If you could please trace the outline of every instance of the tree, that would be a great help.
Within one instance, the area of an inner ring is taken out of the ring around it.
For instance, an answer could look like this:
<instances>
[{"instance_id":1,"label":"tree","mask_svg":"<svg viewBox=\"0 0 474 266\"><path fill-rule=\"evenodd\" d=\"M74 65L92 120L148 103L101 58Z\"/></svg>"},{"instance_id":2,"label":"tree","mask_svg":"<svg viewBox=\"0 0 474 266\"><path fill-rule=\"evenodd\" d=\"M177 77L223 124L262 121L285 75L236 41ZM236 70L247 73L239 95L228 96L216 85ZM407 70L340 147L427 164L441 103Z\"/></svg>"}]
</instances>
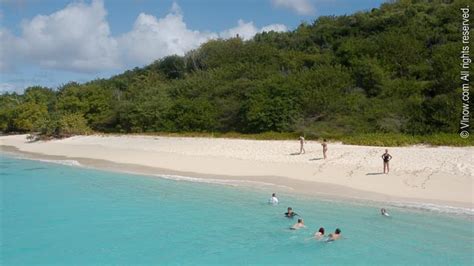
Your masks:
<instances>
[{"instance_id":1,"label":"tree","mask_svg":"<svg viewBox=\"0 0 474 266\"><path fill-rule=\"evenodd\" d=\"M57 131L59 136L63 136L80 135L88 134L92 132L90 128L88 127L86 119L81 115L79 114L65 114L60 117L58 122L57 125L58 126Z\"/></svg>"},{"instance_id":2,"label":"tree","mask_svg":"<svg viewBox=\"0 0 474 266\"><path fill-rule=\"evenodd\" d=\"M26 102L17 106L14 110L13 127L12 131L26 132L37 131L40 129L42 124L47 120L49 116L48 111L46 105L37 104L32 102Z\"/></svg>"},{"instance_id":3,"label":"tree","mask_svg":"<svg viewBox=\"0 0 474 266\"><path fill-rule=\"evenodd\" d=\"M5 132L39 131L58 136L60 129L67 133L82 132L87 127L95 131L110 132L207 131L254 133L268 131L304 132L315 136L356 134L374 132L414 134L451 133L456 131L460 111L459 70L459 8L468 4L468 0L441 1L403 0L384 3L378 8L349 15L319 17L311 23L303 22L295 30L284 32L263 32L248 40L237 38L211 40L182 56L174 55L159 59L147 66L135 68L107 79L99 79L81 84L70 82L55 90L39 87L28 87L23 94L0 94L0 131Z\"/></svg>"}]
</instances>

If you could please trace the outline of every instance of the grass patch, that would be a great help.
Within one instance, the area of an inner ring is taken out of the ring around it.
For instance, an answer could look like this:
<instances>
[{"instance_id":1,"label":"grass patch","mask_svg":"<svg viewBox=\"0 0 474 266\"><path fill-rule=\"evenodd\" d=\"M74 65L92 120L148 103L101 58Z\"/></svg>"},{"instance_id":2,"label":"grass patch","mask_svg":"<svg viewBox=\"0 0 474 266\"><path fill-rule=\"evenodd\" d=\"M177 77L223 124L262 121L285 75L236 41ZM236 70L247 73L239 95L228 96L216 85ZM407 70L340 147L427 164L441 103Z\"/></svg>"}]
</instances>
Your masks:
<instances>
[{"instance_id":1,"label":"grass patch","mask_svg":"<svg viewBox=\"0 0 474 266\"><path fill-rule=\"evenodd\" d=\"M235 132L180 132L145 132L143 133L130 133L125 135L140 135L154 136L177 137L191 137L214 138L222 138L239 139L262 140L293 140L298 139L299 135L298 133L286 132L267 132L255 134L246 134ZM111 133L105 135L123 135L125 134L121 134Z\"/></svg>"},{"instance_id":2,"label":"grass patch","mask_svg":"<svg viewBox=\"0 0 474 266\"><path fill-rule=\"evenodd\" d=\"M418 144L436 146L474 146L474 138L463 139L457 134L437 134L421 136L417 136L398 134L388 134L375 133L371 134L363 134L354 136L350 136L342 137L341 141L345 144L359 145L374 146L385 146L389 147L402 146L416 145Z\"/></svg>"},{"instance_id":3,"label":"grass patch","mask_svg":"<svg viewBox=\"0 0 474 266\"><path fill-rule=\"evenodd\" d=\"M417 136L400 134L369 133L371 134L364 134L344 136L332 136L328 135L324 136L316 136L309 134L305 136L307 140L321 140L325 138L329 141L339 141L345 144L356 145L393 147L400 146L420 145L443 146L474 146L474 136L467 139L462 138L457 134L447 134L443 133L423 136ZM293 140L297 141L300 134L293 132L267 132L255 134L246 134L234 132L228 132L224 133L218 132L181 132L177 133L165 132L152 132L150 133L138 133L133 135L163 136L172 137L192 137L215 138L245 139L256 140Z\"/></svg>"}]
</instances>

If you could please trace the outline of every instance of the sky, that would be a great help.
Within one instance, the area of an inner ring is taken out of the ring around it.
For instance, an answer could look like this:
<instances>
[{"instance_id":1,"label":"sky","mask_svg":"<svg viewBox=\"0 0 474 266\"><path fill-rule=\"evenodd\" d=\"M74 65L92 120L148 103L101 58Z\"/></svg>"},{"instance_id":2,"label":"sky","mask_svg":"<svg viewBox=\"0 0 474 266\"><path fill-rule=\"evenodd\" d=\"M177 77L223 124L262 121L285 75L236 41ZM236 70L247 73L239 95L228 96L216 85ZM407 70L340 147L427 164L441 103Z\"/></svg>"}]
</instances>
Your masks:
<instances>
[{"instance_id":1,"label":"sky","mask_svg":"<svg viewBox=\"0 0 474 266\"><path fill-rule=\"evenodd\" d=\"M132 68L147 65L158 59L173 54L182 55L211 39L235 37L237 33L244 39L250 39L257 33L265 31L292 31L302 22L312 23L318 16L351 14L355 12L379 7L383 0L194 0L0 0L0 93L14 91L20 93L29 86L37 85L56 88L70 81L84 82L98 78L106 78Z\"/></svg>"}]
</instances>

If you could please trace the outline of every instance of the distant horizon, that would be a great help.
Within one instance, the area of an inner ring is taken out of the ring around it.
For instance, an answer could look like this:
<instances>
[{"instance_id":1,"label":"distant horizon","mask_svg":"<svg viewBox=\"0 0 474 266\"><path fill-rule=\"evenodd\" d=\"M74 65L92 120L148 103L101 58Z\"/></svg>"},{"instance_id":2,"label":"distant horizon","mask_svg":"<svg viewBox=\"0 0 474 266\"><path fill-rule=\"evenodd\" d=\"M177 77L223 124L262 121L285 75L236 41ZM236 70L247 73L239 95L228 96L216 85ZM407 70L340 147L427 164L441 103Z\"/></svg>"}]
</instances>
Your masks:
<instances>
[{"instance_id":1,"label":"distant horizon","mask_svg":"<svg viewBox=\"0 0 474 266\"><path fill-rule=\"evenodd\" d=\"M257 4L251 1L238 2L232 1L221 2L210 0L204 6L190 0L174 1L163 1L133 0L116 3L105 0L79 1L41 1L27 0L18 2L3 0L0 3L0 41L2 45L0 52L0 93L11 92L22 93L27 87L40 86L56 89L62 85L72 82L82 83L103 78L109 78L130 69L145 66L163 57L175 54L182 55L209 40L219 38L230 38L237 34L246 40L250 39L257 33L264 31L288 31L294 29L303 22L311 23L320 16L349 14L379 7L384 1L360 1L353 3L347 0L324 1L320 0L263 0Z\"/></svg>"}]
</instances>

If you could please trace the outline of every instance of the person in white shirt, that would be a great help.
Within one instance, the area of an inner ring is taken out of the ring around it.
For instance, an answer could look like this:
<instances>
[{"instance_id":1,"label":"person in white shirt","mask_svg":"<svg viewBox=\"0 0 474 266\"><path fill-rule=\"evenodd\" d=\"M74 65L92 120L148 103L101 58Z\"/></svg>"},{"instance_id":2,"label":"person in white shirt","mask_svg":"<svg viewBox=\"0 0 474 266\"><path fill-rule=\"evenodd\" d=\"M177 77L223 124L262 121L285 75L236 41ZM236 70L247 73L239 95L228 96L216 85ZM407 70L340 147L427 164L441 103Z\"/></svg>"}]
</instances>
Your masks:
<instances>
[{"instance_id":1,"label":"person in white shirt","mask_svg":"<svg viewBox=\"0 0 474 266\"><path fill-rule=\"evenodd\" d=\"M276 193L273 193L271 198L269 199L269 203L272 204L278 204L279 201L277 197L276 198Z\"/></svg>"}]
</instances>

